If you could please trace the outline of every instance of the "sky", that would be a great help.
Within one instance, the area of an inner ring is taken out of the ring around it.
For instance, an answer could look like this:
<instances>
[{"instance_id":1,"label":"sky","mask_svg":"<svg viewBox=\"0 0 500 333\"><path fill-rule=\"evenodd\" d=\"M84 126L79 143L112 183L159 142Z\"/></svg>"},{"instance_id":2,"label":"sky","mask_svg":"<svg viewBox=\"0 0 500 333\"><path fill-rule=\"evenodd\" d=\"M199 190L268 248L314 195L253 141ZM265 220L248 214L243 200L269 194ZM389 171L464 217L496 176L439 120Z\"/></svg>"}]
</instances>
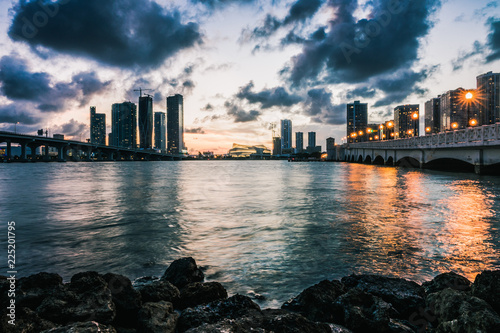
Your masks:
<instances>
[{"instance_id":1,"label":"sky","mask_svg":"<svg viewBox=\"0 0 500 333\"><path fill-rule=\"evenodd\" d=\"M476 88L476 76L491 71L500 73L500 2L488 0L157 0L62 0L16 1L0 0L0 130L32 134L42 128L80 141L89 138L90 106L96 106L99 113L106 113L107 134L111 124L111 104L127 101L138 103L139 87L154 95L154 111L166 112L166 97L175 94L184 95L185 144L193 155L202 150L226 154L233 143L272 146L272 124L284 119L292 120L293 132L317 131L317 142L326 148L326 137L334 137L339 144L346 133L346 104L358 100L369 104L369 123L379 123L393 118L393 109L400 104L420 104L422 115L425 101L447 91L460 87L471 89Z\"/></svg>"}]
</instances>

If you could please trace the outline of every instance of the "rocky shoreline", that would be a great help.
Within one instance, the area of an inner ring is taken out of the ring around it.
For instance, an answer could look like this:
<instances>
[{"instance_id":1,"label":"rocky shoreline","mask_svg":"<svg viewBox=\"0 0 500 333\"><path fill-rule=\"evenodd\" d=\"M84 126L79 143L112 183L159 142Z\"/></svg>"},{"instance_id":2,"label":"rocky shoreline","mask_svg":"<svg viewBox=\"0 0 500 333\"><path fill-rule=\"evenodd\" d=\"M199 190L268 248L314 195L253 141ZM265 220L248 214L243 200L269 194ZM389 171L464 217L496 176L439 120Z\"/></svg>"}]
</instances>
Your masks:
<instances>
[{"instance_id":1,"label":"rocky shoreline","mask_svg":"<svg viewBox=\"0 0 500 333\"><path fill-rule=\"evenodd\" d=\"M161 333L270 332L278 333L419 332L500 332L500 270L483 272L477 275L473 283L464 277L451 272L438 275L432 280L421 285L411 281L374 275L351 275L335 281L325 280L306 289L277 309L262 309L251 298L241 295L229 296L223 286L217 282L204 282L204 275L193 258L183 258L173 262L159 280L143 278L134 285L127 277L110 273L103 275L93 272L85 272L74 275L69 283L63 284L61 276L51 273L40 273L14 281L1 277L0 282L2 313L1 332L46 333L87 333L91 332L124 333ZM13 282L16 288L14 326L7 322L13 318L9 308L10 301L7 295Z\"/></svg>"}]
</instances>

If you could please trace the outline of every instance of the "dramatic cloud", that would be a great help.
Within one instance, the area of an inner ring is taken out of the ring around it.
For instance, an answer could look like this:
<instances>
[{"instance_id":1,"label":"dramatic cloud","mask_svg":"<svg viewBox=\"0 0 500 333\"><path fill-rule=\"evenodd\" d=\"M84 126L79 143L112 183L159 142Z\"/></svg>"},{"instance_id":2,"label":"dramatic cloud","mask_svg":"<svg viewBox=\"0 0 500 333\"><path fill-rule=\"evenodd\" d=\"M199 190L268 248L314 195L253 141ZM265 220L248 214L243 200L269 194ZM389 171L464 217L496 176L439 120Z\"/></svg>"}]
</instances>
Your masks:
<instances>
[{"instance_id":1,"label":"dramatic cloud","mask_svg":"<svg viewBox=\"0 0 500 333\"><path fill-rule=\"evenodd\" d=\"M81 106L85 105L92 96L101 92L107 88L110 82L103 82L99 80L95 72L84 72L74 75L71 82L60 82L52 83L53 79L49 74L42 72L29 72L25 61L15 56L5 56L0 59L0 80L1 86L0 90L4 96L12 100L21 101L29 101L37 104L37 109L43 112L55 112L63 110L67 101L74 100L79 101Z\"/></svg>"},{"instance_id":2,"label":"dramatic cloud","mask_svg":"<svg viewBox=\"0 0 500 333\"><path fill-rule=\"evenodd\" d=\"M227 109L227 115L231 116L234 120L234 122L238 123L241 122L249 122L257 120L261 113L260 112L255 110L247 111L244 110L240 107L239 106L227 101L226 103L225 101L225 106Z\"/></svg>"},{"instance_id":3,"label":"dramatic cloud","mask_svg":"<svg viewBox=\"0 0 500 333\"><path fill-rule=\"evenodd\" d=\"M486 60L487 62L491 62L495 60L500 59L500 20L498 19L493 19L493 18L489 20L490 28L490 34L488 35L488 39L487 46L491 49L491 53L487 56Z\"/></svg>"},{"instance_id":4,"label":"dramatic cloud","mask_svg":"<svg viewBox=\"0 0 500 333\"><path fill-rule=\"evenodd\" d=\"M377 101L373 106L374 107L386 106L405 101L408 96L412 94L424 95L427 91L416 85L427 78L430 74L436 70L436 67L427 70L423 70L419 72L415 72L411 70L402 70L391 76L378 79L372 85L385 93L385 97Z\"/></svg>"},{"instance_id":5,"label":"dramatic cloud","mask_svg":"<svg viewBox=\"0 0 500 333\"><path fill-rule=\"evenodd\" d=\"M427 34L431 27L429 16L439 4L439 0L427 0L417 1L403 0L399 1L389 0L372 1L373 7L368 19L355 20L353 14L358 7L357 0L330 0L328 4L336 10L336 16L331 22L324 39L311 39L305 43L302 53L292 58L290 69L284 71L288 74L288 79L296 86L320 81L332 83L345 82L361 82L374 76L410 66L417 58L419 39Z\"/></svg>"},{"instance_id":6,"label":"dramatic cloud","mask_svg":"<svg viewBox=\"0 0 500 333\"><path fill-rule=\"evenodd\" d=\"M255 2L255 0L191 0L191 2L196 4L199 3L206 5L207 7L214 8L218 8L226 6L232 4L249 4Z\"/></svg>"},{"instance_id":7,"label":"dramatic cloud","mask_svg":"<svg viewBox=\"0 0 500 333\"><path fill-rule=\"evenodd\" d=\"M70 136L72 137L81 135L86 134L89 130L87 125L83 123L77 121L73 119L70 120L70 121L66 123L56 127L51 130L55 133L59 134L63 134L66 136Z\"/></svg>"},{"instance_id":8,"label":"dramatic cloud","mask_svg":"<svg viewBox=\"0 0 500 333\"><path fill-rule=\"evenodd\" d=\"M106 64L123 67L146 66L158 66L167 58L182 50L202 42L202 37L197 24L193 23L182 24L181 15L178 11L167 12L155 2L148 0L143 1L125 0L106 1L94 0L60 0L56 3L46 0L28 2L22 1L13 9L14 17L8 33L13 40L26 42L33 47L42 46L63 53L91 58Z\"/></svg>"},{"instance_id":9,"label":"dramatic cloud","mask_svg":"<svg viewBox=\"0 0 500 333\"><path fill-rule=\"evenodd\" d=\"M473 57L477 55L484 55L485 49L485 45L482 44L478 41L476 41L473 46L472 50L468 52L461 52L458 57L454 60L452 62L453 67L453 71L457 71L462 69L466 61Z\"/></svg>"},{"instance_id":10,"label":"dramatic cloud","mask_svg":"<svg viewBox=\"0 0 500 333\"><path fill-rule=\"evenodd\" d=\"M187 128L183 131L186 133L201 134L205 134L205 131L200 127L196 128Z\"/></svg>"},{"instance_id":11,"label":"dramatic cloud","mask_svg":"<svg viewBox=\"0 0 500 333\"><path fill-rule=\"evenodd\" d=\"M305 115L310 116L312 121L318 123L325 123L333 125L341 125L346 123L346 118L345 116L346 108L345 104L339 105L332 105L332 93L326 89L322 88L309 90L307 94L308 96L305 102Z\"/></svg>"},{"instance_id":12,"label":"dramatic cloud","mask_svg":"<svg viewBox=\"0 0 500 333\"><path fill-rule=\"evenodd\" d=\"M357 98L373 98L376 94L376 90L372 88L366 87L360 87L358 88L357 88L347 92L346 98L350 100Z\"/></svg>"},{"instance_id":13,"label":"dramatic cloud","mask_svg":"<svg viewBox=\"0 0 500 333\"><path fill-rule=\"evenodd\" d=\"M9 123L14 124L18 123L28 125L33 125L39 123L41 119L33 115L25 108L23 104L10 104L8 105L0 106L0 123Z\"/></svg>"},{"instance_id":14,"label":"dramatic cloud","mask_svg":"<svg viewBox=\"0 0 500 333\"><path fill-rule=\"evenodd\" d=\"M290 94L282 87L277 87L270 89L265 89L259 92L253 92L254 85L252 81L245 86L240 88L239 92L236 94L236 98L241 100L245 100L252 104L260 103L262 109L265 109L277 106L278 107L289 107L294 105L302 101L301 97L297 95Z\"/></svg>"}]
</instances>

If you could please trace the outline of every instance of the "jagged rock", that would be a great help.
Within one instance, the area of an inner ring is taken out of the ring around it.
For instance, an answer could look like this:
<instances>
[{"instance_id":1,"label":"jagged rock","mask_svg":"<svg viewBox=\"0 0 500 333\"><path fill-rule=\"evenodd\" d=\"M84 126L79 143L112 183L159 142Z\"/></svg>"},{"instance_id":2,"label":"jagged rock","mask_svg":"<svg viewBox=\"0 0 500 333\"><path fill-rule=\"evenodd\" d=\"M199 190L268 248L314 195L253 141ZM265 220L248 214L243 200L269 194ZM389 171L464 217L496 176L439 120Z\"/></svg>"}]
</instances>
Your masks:
<instances>
[{"instance_id":1,"label":"jagged rock","mask_svg":"<svg viewBox=\"0 0 500 333\"><path fill-rule=\"evenodd\" d=\"M355 332L402 332L399 329L393 330L389 326L391 319L399 316L398 312L393 308L391 304L386 302L380 298L356 288L354 288L338 298L333 306L334 316L338 321L335 323L343 325ZM412 330L408 326L407 330Z\"/></svg>"},{"instance_id":2,"label":"jagged rock","mask_svg":"<svg viewBox=\"0 0 500 333\"><path fill-rule=\"evenodd\" d=\"M138 314L138 332L145 333L174 333L179 315L174 310L172 303L163 301L156 303L144 303Z\"/></svg>"},{"instance_id":3,"label":"jagged rock","mask_svg":"<svg viewBox=\"0 0 500 333\"><path fill-rule=\"evenodd\" d=\"M116 307L116 316L114 322L117 325L127 327L136 326L137 318L137 314L142 304L140 292L134 289L130 280L126 276L109 273L103 276L103 279L107 282L108 288L111 292L113 302Z\"/></svg>"},{"instance_id":4,"label":"jagged rock","mask_svg":"<svg viewBox=\"0 0 500 333\"><path fill-rule=\"evenodd\" d=\"M179 319L177 328L179 332L183 332L189 329L197 327L204 324L214 324L225 319L235 319L243 317L257 317L262 316L262 312L259 306L250 299L248 296L236 295L222 301L217 301L204 305L198 306L194 308L188 308L183 311Z\"/></svg>"},{"instance_id":5,"label":"jagged rock","mask_svg":"<svg viewBox=\"0 0 500 333\"><path fill-rule=\"evenodd\" d=\"M431 294L427 297L427 306L432 309L438 324L437 332L482 332L489 333L500 332L500 317L491 307L488 303L481 299L453 289L448 288L439 292Z\"/></svg>"},{"instance_id":6,"label":"jagged rock","mask_svg":"<svg viewBox=\"0 0 500 333\"><path fill-rule=\"evenodd\" d=\"M204 279L204 275L202 271L198 268L194 259L189 257L176 260L168 267L161 279L166 280L170 282L178 288L181 288L192 282L202 282Z\"/></svg>"},{"instance_id":7,"label":"jagged rock","mask_svg":"<svg viewBox=\"0 0 500 333\"><path fill-rule=\"evenodd\" d=\"M72 322L79 322L94 321L105 324L111 324L116 316L115 306L112 300L111 292L107 287L106 281L96 272L85 272L74 275L70 283L57 290L52 294L43 300L36 312L42 317L59 324L66 324Z\"/></svg>"},{"instance_id":8,"label":"jagged rock","mask_svg":"<svg viewBox=\"0 0 500 333\"><path fill-rule=\"evenodd\" d=\"M0 322L0 332L19 333L38 333L44 330L51 329L57 326L53 323L43 319L38 316L36 312L26 307L16 307L15 320L15 326L8 323L9 317L7 317L7 312L2 311L2 319Z\"/></svg>"},{"instance_id":9,"label":"jagged rock","mask_svg":"<svg viewBox=\"0 0 500 333\"><path fill-rule=\"evenodd\" d=\"M283 304L282 309L301 313L302 314L309 319L315 321L334 322L332 310L332 305L339 296L346 292L346 291L342 283L338 281L332 281L324 280L317 284L306 289L296 297Z\"/></svg>"},{"instance_id":10,"label":"jagged rock","mask_svg":"<svg viewBox=\"0 0 500 333\"><path fill-rule=\"evenodd\" d=\"M75 323L62 327L46 330L40 333L116 333L116 330L111 326L107 326L93 321L88 322L79 322Z\"/></svg>"},{"instance_id":11,"label":"jagged rock","mask_svg":"<svg viewBox=\"0 0 500 333\"><path fill-rule=\"evenodd\" d=\"M471 282L466 278L462 276L452 272L447 272L449 273L444 273L437 276L432 280L427 282L423 282L422 286L427 294L435 293L447 288L451 288L460 291L470 291Z\"/></svg>"},{"instance_id":12,"label":"jagged rock","mask_svg":"<svg viewBox=\"0 0 500 333\"><path fill-rule=\"evenodd\" d=\"M181 289L180 294L180 298L177 304L176 308L183 309L212 302L214 301L226 299L228 297L227 293L225 289L220 283L216 282L209 282L205 283L195 282L187 285Z\"/></svg>"},{"instance_id":13,"label":"jagged rock","mask_svg":"<svg viewBox=\"0 0 500 333\"><path fill-rule=\"evenodd\" d=\"M496 312L500 315L500 269L495 271L485 271L477 275L474 282L472 286L472 293L473 295L482 299L489 303Z\"/></svg>"},{"instance_id":14,"label":"jagged rock","mask_svg":"<svg viewBox=\"0 0 500 333\"><path fill-rule=\"evenodd\" d=\"M258 326L262 328L267 332L282 333L332 333L331 329L329 325L324 323L317 323L309 320L299 314L281 310L267 310L263 312L264 316L261 325Z\"/></svg>"},{"instance_id":15,"label":"jagged rock","mask_svg":"<svg viewBox=\"0 0 500 333\"><path fill-rule=\"evenodd\" d=\"M179 289L169 282L165 280L159 280L139 287L139 291L141 294L143 302L153 302L166 301L175 304L179 301L180 295Z\"/></svg>"},{"instance_id":16,"label":"jagged rock","mask_svg":"<svg viewBox=\"0 0 500 333\"><path fill-rule=\"evenodd\" d=\"M408 319L412 313L425 306L425 291L421 286L414 282L403 279L386 277L374 275L352 275L341 279L346 288L357 288L373 295L381 298L386 302L390 303L400 314L399 318Z\"/></svg>"},{"instance_id":17,"label":"jagged rock","mask_svg":"<svg viewBox=\"0 0 500 333\"><path fill-rule=\"evenodd\" d=\"M43 272L19 279L18 283L19 287L16 296L16 302L18 306L24 306L34 310L38 307L45 298L54 293L56 289L60 289L63 285L62 281L62 277L57 274Z\"/></svg>"}]
</instances>

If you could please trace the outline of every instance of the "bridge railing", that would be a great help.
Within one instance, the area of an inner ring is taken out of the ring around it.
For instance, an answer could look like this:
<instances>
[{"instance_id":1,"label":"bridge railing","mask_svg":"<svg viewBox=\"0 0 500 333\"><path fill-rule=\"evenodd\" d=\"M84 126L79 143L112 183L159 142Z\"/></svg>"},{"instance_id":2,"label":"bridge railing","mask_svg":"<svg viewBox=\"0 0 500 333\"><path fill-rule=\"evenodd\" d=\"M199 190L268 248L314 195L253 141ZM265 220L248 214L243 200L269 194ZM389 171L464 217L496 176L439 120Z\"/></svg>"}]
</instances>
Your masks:
<instances>
[{"instance_id":1,"label":"bridge railing","mask_svg":"<svg viewBox=\"0 0 500 333\"><path fill-rule=\"evenodd\" d=\"M425 148L467 147L467 146L490 145L500 145L500 123L492 125L487 125L476 127L433 134L432 135L401 139L381 141L373 141L347 144L348 148L390 149Z\"/></svg>"}]
</instances>

